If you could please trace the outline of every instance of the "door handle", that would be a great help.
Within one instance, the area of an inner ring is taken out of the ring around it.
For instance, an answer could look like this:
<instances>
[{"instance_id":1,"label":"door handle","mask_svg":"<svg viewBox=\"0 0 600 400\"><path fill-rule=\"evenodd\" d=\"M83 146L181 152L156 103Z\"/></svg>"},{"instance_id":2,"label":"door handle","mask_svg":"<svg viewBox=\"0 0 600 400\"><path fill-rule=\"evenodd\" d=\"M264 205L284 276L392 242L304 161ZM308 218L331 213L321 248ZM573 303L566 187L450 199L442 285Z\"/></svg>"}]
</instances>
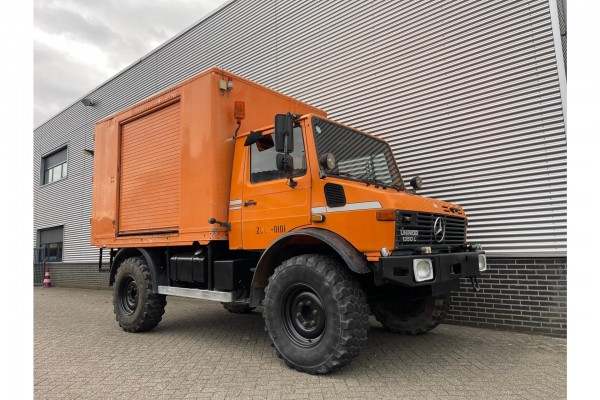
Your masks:
<instances>
[{"instance_id":1,"label":"door handle","mask_svg":"<svg viewBox=\"0 0 600 400\"><path fill-rule=\"evenodd\" d=\"M246 202L245 201L244 206L247 207L252 205L256 205L257 203L257 202L253 200L250 200Z\"/></svg>"}]
</instances>

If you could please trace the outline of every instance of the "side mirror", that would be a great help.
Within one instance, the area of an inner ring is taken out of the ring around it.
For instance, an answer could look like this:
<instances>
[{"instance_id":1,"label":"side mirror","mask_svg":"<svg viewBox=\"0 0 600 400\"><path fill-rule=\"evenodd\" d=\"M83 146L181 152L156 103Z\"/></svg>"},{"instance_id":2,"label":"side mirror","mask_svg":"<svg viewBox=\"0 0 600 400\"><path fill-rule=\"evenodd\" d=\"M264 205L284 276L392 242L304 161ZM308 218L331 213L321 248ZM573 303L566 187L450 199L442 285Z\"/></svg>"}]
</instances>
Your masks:
<instances>
[{"instance_id":1,"label":"side mirror","mask_svg":"<svg viewBox=\"0 0 600 400\"><path fill-rule=\"evenodd\" d=\"M294 168L293 161L293 157L288 154L281 153L277 154L276 159L277 169L286 173L286 175L291 176L292 173Z\"/></svg>"},{"instance_id":2,"label":"side mirror","mask_svg":"<svg viewBox=\"0 0 600 400\"><path fill-rule=\"evenodd\" d=\"M281 114L277 114L275 117L274 127L275 145L276 151L279 153L285 152L289 153L294 150L293 131L293 127L294 121L293 117L289 114L285 115Z\"/></svg>"},{"instance_id":3,"label":"side mirror","mask_svg":"<svg viewBox=\"0 0 600 400\"><path fill-rule=\"evenodd\" d=\"M416 176L412 178L410 182L411 185L415 191L421 189L423 185L422 180L422 179L420 176Z\"/></svg>"}]
</instances>

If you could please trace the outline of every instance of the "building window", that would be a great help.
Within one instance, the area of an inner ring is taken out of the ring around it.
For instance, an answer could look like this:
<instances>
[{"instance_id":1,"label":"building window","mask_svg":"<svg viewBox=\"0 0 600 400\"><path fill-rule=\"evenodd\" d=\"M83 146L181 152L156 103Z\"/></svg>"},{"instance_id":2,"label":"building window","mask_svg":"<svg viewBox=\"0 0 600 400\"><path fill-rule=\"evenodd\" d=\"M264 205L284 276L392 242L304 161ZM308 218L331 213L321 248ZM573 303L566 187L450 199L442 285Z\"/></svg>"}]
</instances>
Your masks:
<instances>
[{"instance_id":1,"label":"building window","mask_svg":"<svg viewBox=\"0 0 600 400\"><path fill-rule=\"evenodd\" d=\"M67 147L63 147L57 151L50 154L42 158L42 166L43 172L42 181L44 185L50 183L63 179L67 177Z\"/></svg>"},{"instance_id":2,"label":"building window","mask_svg":"<svg viewBox=\"0 0 600 400\"><path fill-rule=\"evenodd\" d=\"M45 260L49 262L58 262L62 261L63 241L63 226L53 228L40 230L39 231L39 241L41 250L40 259L41 261L45 256Z\"/></svg>"},{"instance_id":3,"label":"building window","mask_svg":"<svg viewBox=\"0 0 600 400\"><path fill-rule=\"evenodd\" d=\"M251 183L257 183L286 178L285 172L277 169L276 159L277 153L274 146L273 134L262 136L258 141L251 146L250 169L250 177ZM292 176L297 177L305 175L307 170L306 163L306 158L301 127L294 127L294 151L290 153L293 159L294 166Z\"/></svg>"}]
</instances>

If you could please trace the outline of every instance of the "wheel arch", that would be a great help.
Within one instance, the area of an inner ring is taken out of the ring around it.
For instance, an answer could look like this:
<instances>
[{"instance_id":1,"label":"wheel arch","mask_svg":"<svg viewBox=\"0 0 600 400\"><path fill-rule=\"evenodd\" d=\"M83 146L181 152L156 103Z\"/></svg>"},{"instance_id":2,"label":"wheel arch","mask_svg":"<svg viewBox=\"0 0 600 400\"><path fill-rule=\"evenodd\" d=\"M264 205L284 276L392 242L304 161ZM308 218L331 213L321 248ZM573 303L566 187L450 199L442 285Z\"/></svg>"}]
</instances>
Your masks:
<instances>
[{"instance_id":1,"label":"wheel arch","mask_svg":"<svg viewBox=\"0 0 600 400\"><path fill-rule=\"evenodd\" d=\"M116 254L110 267L109 286L114 284L117 271L119 266L125 259L133 257L143 257L146 261L152 276L152 290L157 294L159 285L168 285L168 281L165 269L161 262L161 252L157 249L135 248L121 248Z\"/></svg>"},{"instance_id":2,"label":"wheel arch","mask_svg":"<svg viewBox=\"0 0 600 400\"><path fill-rule=\"evenodd\" d=\"M359 274L365 274L371 272L367 265L367 261L364 255L358 251L355 247L342 237L335 233L324 229L314 228L308 228L289 232L276 239L263 253L257 264L253 277L251 287L254 289L263 289L267 286L269 277L273 272L277 266L287 259L296 255L307 253L316 253L333 254L337 255L352 272ZM311 246L310 251L307 251L305 246Z\"/></svg>"}]
</instances>

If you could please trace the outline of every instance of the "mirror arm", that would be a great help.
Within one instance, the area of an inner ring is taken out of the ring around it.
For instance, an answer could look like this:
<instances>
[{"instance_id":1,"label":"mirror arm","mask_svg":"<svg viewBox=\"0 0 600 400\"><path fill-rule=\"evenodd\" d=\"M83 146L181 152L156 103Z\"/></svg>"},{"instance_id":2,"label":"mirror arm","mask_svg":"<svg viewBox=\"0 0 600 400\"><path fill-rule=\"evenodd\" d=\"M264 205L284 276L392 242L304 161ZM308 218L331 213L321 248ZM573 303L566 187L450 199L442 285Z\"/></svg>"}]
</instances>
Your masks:
<instances>
[{"instance_id":1,"label":"mirror arm","mask_svg":"<svg viewBox=\"0 0 600 400\"><path fill-rule=\"evenodd\" d=\"M286 130L283 137L283 153L285 157L289 156L290 152L288 149L289 139L290 141L292 132L289 132ZM298 184L293 178L293 173L286 171L286 175L288 179L288 183L287 183L290 188L295 188ZM300 115L287 112L286 117L291 117L293 120L292 127L293 131L295 121L302 115ZM287 167L284 160L284 170L287 170Z\"/></svg>"},{"instance_id":2,"label":"mirror arm","mask_svg":"<svg viewBox=\"0 0 600 400\"><path fill-rule=\"evenodd\" d=\"M296 187L298 183L293 179L293 173L291 172L286 172L286 175L288 175L288 185L290 188L294 188ZM284 154L287 156L289 156L287 149L288 134L286 132L286 135L284 143Z\"/></svg>"},{"instance_id":3,"label":"mirror arm","mask_svg":"<svg viewBox=\"0 0 600 400\"><path fill-rule=\"evenodd\" d=\"M286 130L284 138L284 153L286 156L289 155L288 148L289 134ZM287 172L285 173L289 175L288 176L288 183L287 183L290 188L294 188L296 187L298 183L294 180L291 173L288 174ZM288 115L292 115L289 112Z\"/></svg>"}]
</instances>

